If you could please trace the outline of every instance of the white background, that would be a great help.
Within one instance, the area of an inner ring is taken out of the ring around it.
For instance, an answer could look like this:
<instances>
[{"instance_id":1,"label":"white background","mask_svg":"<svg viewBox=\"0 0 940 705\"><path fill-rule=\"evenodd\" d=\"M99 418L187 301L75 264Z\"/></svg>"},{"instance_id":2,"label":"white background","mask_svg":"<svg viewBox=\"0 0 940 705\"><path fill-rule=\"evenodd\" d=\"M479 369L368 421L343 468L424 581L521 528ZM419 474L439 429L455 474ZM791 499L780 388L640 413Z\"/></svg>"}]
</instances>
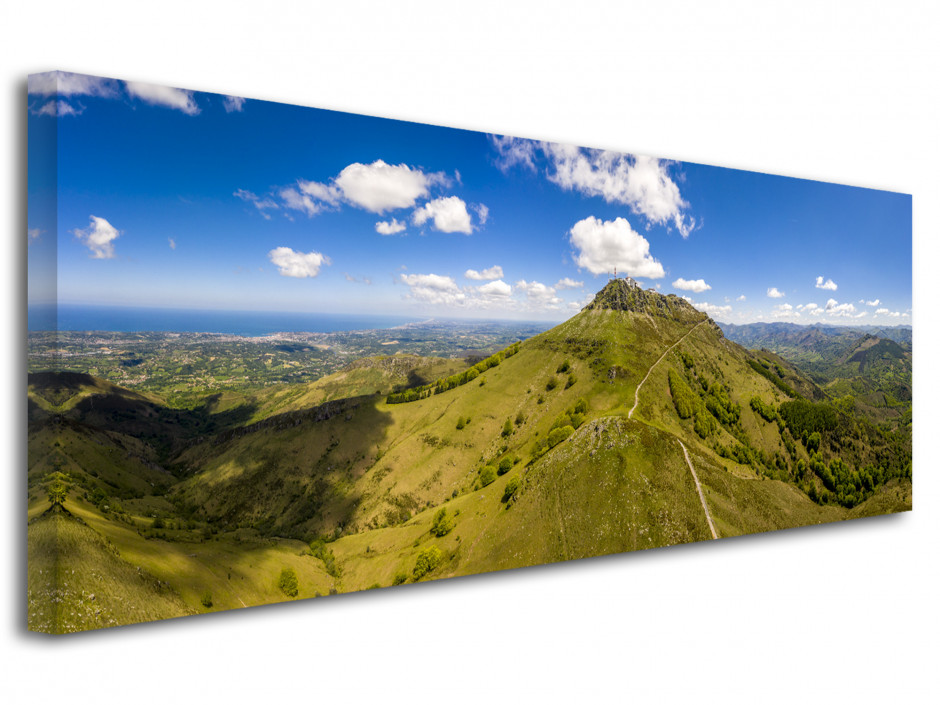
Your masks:
<instances>
[{"instance_id":1,"label":"white background","mask_svg":"<svg viewBox=\"0 0 940 705\"><path fill-rule=\"evenodd\" d=\"M938 702L938 487L936 422L936 242L939 217L938 13L926 2L647 2L639 9L612 2L437 3L163 2L48 2L9 0L2 7L2 200L7 242L3 251L2 416L4 463L0 621L4 702L60 698L76 703L114 700L137 703L356 700L461 702L517 699L555 701L790 702L824 700ZM593 146L913 193L916 354L915 513L418 586L54 639L25 633L24 420L25 245L25 76L53 68Z\"/></svg>"}]
</instances>

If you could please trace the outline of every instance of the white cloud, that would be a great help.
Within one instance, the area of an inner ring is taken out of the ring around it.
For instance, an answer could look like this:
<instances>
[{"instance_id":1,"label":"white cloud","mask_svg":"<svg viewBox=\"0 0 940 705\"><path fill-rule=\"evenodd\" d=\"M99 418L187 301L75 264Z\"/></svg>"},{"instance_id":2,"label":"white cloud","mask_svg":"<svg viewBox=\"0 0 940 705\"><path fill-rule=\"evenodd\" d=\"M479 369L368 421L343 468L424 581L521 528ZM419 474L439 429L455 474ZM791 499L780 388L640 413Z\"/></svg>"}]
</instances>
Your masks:
<instances>
[{"instance_id":1,"label":"white cloud","mask_svg":"<svg viewBox=\"0 0 940 705\"><path fill-rule=\"evenodd\" d=\"M489 297L505 298L511 296L512 292L512 287L501 280L495 280L476 288L483 295Z\"/></svg>"},{"instance_id":2,"label":"white cloud","mask_svg":"<svg viewBox=\"0 0 940 705\"><path fill-rule=\"evenodd\" d=\"M54 101L50 100L37 109L30 107L30 112L36 115L54 117L58 116L63 117L80 115L85 109L81 107L77 108L71 104L63 100Z\"/></svg>"},{"instance_id":3,"label":"white cloud","mask_svg":"<svg viewBox=\"0 0 940 705\"><path fill-rule=\"evenodd\" d=\"M875 315L890 314L891 312L889 309L885 308L880 308L875 311Z\"/></svg>"},{"instance_id":4,"label":"white cloud","mask_svg":"<svg viewBox=\"0 0 940 705\"><path fill-rule=\"evenodd\" d=\"M615 152L598 150L585 151L576 146L542 142L542 147L554 167L554 172L548 175L549 180L567 190L575 190L589 196L602 196L606 202L627 205L633 213L643 216L649 223L666 226L674 225L683 237L688 237L696 222L684 212L688 205L681 196L678 187L668 174L667 163L651 157L633 156Z\"/></svg>"},{"instance_id":5,"label":"white cloud","mask_svg":"<svg viewBox=\"0 0 940 705\"><path fill-rule=\"evenodd\" d=\"M504 275L502 267L498 265L495 265L489 268L479 271L471 269L466 270L464 274L465 278L473 280L493 280L502 278Z\"/></svg>"},{"instance_id":6,"label":"white cloud","mask_svg":"<svg viewBox=\"0 0 940 705\"><path fill-rule=\"evenodd\" d=\"M689 301L693 307L713 317L726 318L732 311L732 306L728 305L723 306L711 304L707 302L694 302L686 297L682 297Z\"/></svg>"},{"instance_id":7,"label":"white cloud","mask_svg":"<svg viewBox=\"0 0 940 705\"><path fill-rule=\"evenodd\" d=\"M556 283L554 288L558 290L571 289L581 288L584 286L584 282L576 281L568 277L564 277Z\"/></svg>"},{"instance_id":8,"label":"white cloud","mask_svg":"<svg viewBox=\"0 0 940 705\"><path fill-rule=\"evenodd\" d=\"M335 183L349 202L368 211L381 214L388 210L412 207L418 199L427 195L430 186L446 181L443 174L426 174L419 169L410 167L406 164L390 165L380 159L370 164L353 163L344 168L335 179Z\"/></svg>"},{"instance_id":9,"label":"white cloud","mask_svg":"<svg viewBox=\"0 0 940 705\"><path fill-rule=\"evenodd\" d=\"M591 215L575 224L569 232L571 244L576 248L575 259L577 266L596 274L611 272L616 268L618 272L636 277L659 278L665 276L662 265L649 254L649 242L633 230L628 221L621 217L611 221L601 221Z\"/></svg>"},{"instance_id":10,"label":"white cloud","mask_svg":"<svg viewBox=\"0 0 940 705\"><path fill-rule=\"evenodd\" d=\"M331 206L337 206L342 199L343 192L339 187L318 182L299 180L298 185L299 190L304 194L314 199L325 203Z\"/></svg>"},{"instance_id":11,"label":"white cloud","mask_svg":"<svg viewBox=\"0 0 940 705\"><path fill-rule=\"evenodd\" d=\"M473 230L470 217L464 201L455 196L437 198L430 201L414 211L413 216L413 221L415 225L421 226L429 220L433 220L433 228L444 233L460 232L466 234L471 234Z\"/></svg>"},{"instance_id":12,"label":"white cloud","mask_svg":"<svg viewBox=\"0 0 940 705\"><path fill-rule=\"evenodd\" d=\"M175 250L176 248L176 242L174 238L168 238L168 243L171 250Z\"/></svg>"},{"instance_id":13,"label":"white cloud","mask_svg":"<svg viewBox=\"0 0 940 705\"><path fill-rule=\"evenodd\" d=\"M783 298L785 295L785 293L780 291L775 287L767 288L767 296L771 298Z\"/></svg>"},{"instance_id":14,"label":"white cloud","mask_svg":"<svg viewBox=\"0 0 940 705\"><path fill-rule=\"evenodd\" d=\"M246 99L242 97L232 96L225 96L223 100L223 104L225 111L229 113L234 112L242 112Z\"/></svg>"},{"instance_id":15,"label":"white cloud","mask_svg":"<svg viewBox=\"0 0 940 705\"><path fill-rule=\"evenodd\" d=\"M824 279L821 275L816 278L815 288L834 291L838 288L837 284L831 279L829 279L824 282Z\"/></svg>"},{"instance_id":16,"label":"white cloud","mask_svg":"<svg viewBox=\"0 0 940 705\"><path fill-rule=\"evenodd\" d=\"M839 304L835 299L830 298L826 303L825 310L826 314L830 316L850 317L854 314L856 310L854 305L850 303Z\"/></svg>"},{"instance_id":17,"label":"white cloud","mask_svg":"<svg viewBox=\"0 0 940 705\"><path fill-rule=\"evenodd\" d=\"M277 194L282 200L284 207L302 212L309 216L312 216L320 212L323 208L309 196L301 193L296 189L292 187L284 187Z\"/></svg>"},{"instance_id":18,"label":"white cloud","mask_svg":"<svg viewBox=\"0 0 940 705\"><path fill-rule=\"evenodd\" d=\"M805 310L810 311L818 309L820 307L815 303L808 303L803 306L804 311Z\"/></svg>"},{"instance_id":19,"label":"white cloud","mask_svg":"<svg viewBox=\"0 0 940 705\"><path fill-rule=\"evenodd\" d=\"M93 76L57 71L28 76L28 93L35 95L55 95L64 96L83 95L99 97L114 97L118 95L118 84L115 80Z\"/></svg>"},{"instance_id":20,"label":"white cloud","mask_svg":"<svg viewBox=\"0 0 940 705\"><path fill-rule=\"evenodd\" d=\"M477 214L478 220L480 226L485 225L488 219L489 211L488 207L484 204L480 203L474 205L473 208Z\"/></svg>"},{"instance_id":21,"label":"white cloud","mask_svg":"<svg viewBox=\"0 0 940 705\"><path fill-rule=\"evenodd\" d=\"M39 228L27 229L28 240L27 242L28 246L34 242L38 240L43 231Z\"/></svg>"},{"instance_id":22,"label":"white cloud","mask_svg":"<svg viewBox=\"0 0 940 705\"><path fill-rule=\"evenodd\" d=\"M677 289L699 293L713 288L702 279L692 280L687 280L680 278L672 283L672 286Z\"/></svg>"},{"instance_id":23,"label":"white cloud","mask_svg":"<svg viewBox=\"0 0 940 705\"><path fill-rule=\"evenodd\" d=\"M375 231L382 235L392 235L397 234L406 230L406 224L393 218L391 221L380 221L375 224Z\"/></svg>"},{"instance_id":24,"label":"white cloud","mask_svg":"<svg viewBox=\"0 0 940 705\"><path fill-rule=\"evenodd\" d=\"M433 274L400 274L400 280L410 288L409 297L425 303L437 305L462 305L466 300L466 294L460 290L452 277Z\"/></svg>"},{"instance_id":25,"label":"white cloud","mask_svg":"<svg viewBox=\"0 0 940 705\"><path fill-rule=\"evenodd\" d=\"M330 258L318 252L301 253L287 247L277 247L268 253L269 259L278 269L280 275L289 277L300 278L316 277L319 273L321 266L331 264Z\"/></svg>"},{"instance_id":26,"label":"white cloud","mask_svg":"<svg viewBox=\"0 0 940 705\"><path fill-rule=\"evenodd\" d=\"M192 92L186 90L155 84L136 82L125 82L128 93L140 99L149 104L161 106L179 110L188 115L194 115L199 114L200 110L196 103Z\"/></svg>"},{"instance_id":27,"label":"white cloud","mask_svg":"<svg viewBox=\"0 0 940 705\"><path fill-rule=\"evenodd\" d=\"M796 319L801 317L801 313L788 303L784 303L774 307L771 315L776 318L791 319ZM800 309L799 305L796 309Z\"/></svg>"},{"instance_id":28,"label":"white cloud","mask_svg":"<svg viewBox=\"0 0 940 705\"><path fill-rule=\"evenodd\" d=\"M525 280L521 280L516 283L516 290L525 293L528 302L535 307L553 309L557 309L559 305L563 302L561 298L557 297L555 289L537 281L528 282Z\"/></svg>"},{"instance_id":29,"label":"white cloud","mask_svg":"<svg viewBox=\"0 0 940 705\"><path fill-rule=\"evenodd\" d=\"M738 297L737 297L736 301L738 301L742 302L746 301L746 296L742 294Z\"/></svg>"},{"instance_id":30,"label":"white cloud","mask_svg":"<svg viewBox=\"0 0 940 705\"><path fill-rule=\"evenodd\" d=\"M491 134L489 138L497 153L496 166L504 173L514 166L518 165L534 172L536 169L534 160L538 143L534 141L507 136L502 136Z\"/></svg>"},{"instance_id":31,"label":"white cloud","mask_svg":"<svg viewBox=\"0 0 940 705\"><path fill-rule=\"evenodd\" d=\"M876 299L868 301L863 299L858 302L865 305L871 307L875 307L881 304L880 299Z\"/></svg>"},{"instance_id":32,"label":"white cloud","mask_svg":"<svg viewBox=\"0 0 940 705\"><path fill-rule=\"evenodd\" d=\"M75 229L71 231L92 253L92 258L99 259L110 259L115 257L113 241L122 234L105 219L91 214L89 227L85 229Z\"/></svg>"},{"instance_id":33,"label":"white cloud","mask_svg":"<svg viewBox=\"0 0 940 705\"><path fill-rule=\"evenodd\" d=\"M232 194L242 200L254 205L265 219L270 220L270 216L266 210L279 208L278 204L269 198L261 198L252 192L244 189L238 189Z\"/></svg>"},{"instance_id":34,"label":"white cloud","mask_svg":"<svg viewBox=\"0 0 940 705\"><path fill-rule=\"evenodd\" d=\"M363 283L367 285L372 285L372 280L366 277L358 278L354 276L349 274L348 272L344 272L344 278L348 281L354 283Z\"/></svg>"}]
</instances>

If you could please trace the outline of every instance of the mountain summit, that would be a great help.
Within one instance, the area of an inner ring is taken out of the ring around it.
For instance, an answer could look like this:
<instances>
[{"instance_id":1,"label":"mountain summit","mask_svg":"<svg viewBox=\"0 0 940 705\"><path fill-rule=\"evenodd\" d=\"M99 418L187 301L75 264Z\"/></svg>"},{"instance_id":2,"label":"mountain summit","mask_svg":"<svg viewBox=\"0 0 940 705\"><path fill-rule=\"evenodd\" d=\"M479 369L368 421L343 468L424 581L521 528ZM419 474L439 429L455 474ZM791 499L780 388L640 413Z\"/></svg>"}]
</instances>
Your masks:
<instances>
[{"instance_id":1,"label":"mountain summit","mask_svg":"<svg viewBox=\"0 0 940 705\"><path fill-rule=\"evenodd\" d=\"M696 323L706 319L707 315L698 311L687 301L673 294L663 295L653 290L643 290L634 279L628 277L623 279L616 278L609 281L595 296L592 302L587 305L584 310L611 310L626 311L663 317L682 322Z\"/></svg>"}]
</instances>

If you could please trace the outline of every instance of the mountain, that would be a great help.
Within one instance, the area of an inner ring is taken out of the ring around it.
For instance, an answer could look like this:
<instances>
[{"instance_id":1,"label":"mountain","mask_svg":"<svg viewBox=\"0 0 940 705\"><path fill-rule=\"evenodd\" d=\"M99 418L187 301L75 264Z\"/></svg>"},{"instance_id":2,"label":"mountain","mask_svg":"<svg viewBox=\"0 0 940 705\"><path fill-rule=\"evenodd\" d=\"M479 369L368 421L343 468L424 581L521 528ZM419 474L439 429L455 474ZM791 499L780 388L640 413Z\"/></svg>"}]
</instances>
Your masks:
<instances>
[{"instance_id":1,"label":"mountain","mask_svg":"<svg viewBox=\"0 0 940 705\"><path fill-rule=\"evenodd\" d=\"M909 427L911 422L912 380L912 358L911 329L907 327L881 329L874 327L801 326L787 323L738 325L724 324L723 329L730 338L745 346L775 353L793 362L823 388L829 396L842 400L843 405L856 410L875 422Z\"/></svg>"},{"instance_id":2,"label":"mountain","mask_svg":"<svg viewBox=\"0 0 940 705\"><path fill-rule=\"evenodd\" d=\"M195 410L178 410L83 379L77 391L93 402L57 412L72 434L61 453L70 459L74 486L66 505L116 547L121 559L168 583L190 610L219 609L288 599L277 587L279 570L291 568L299 576L299 597L349 591L825 522L910 509L910 438L829 402L829 396L793 364L771 353L751 352L728 339L711 319L680 298L642 289L631 279L613 279L578 314L558 326L469 366L393 357L369 359L311 385L280 387L225 401L225 422L216 421L209 401ZM122 423L151 432L138 417L167 426L166 436L134 438L162 462L170 479L145 496L129 496L114 510L112 484L90 473L77 438L106 435L123 472L138 478L145 468L119 449ZM38 472L31 474L31 516L47 506ZM132 405L127 418L101 415L118 398ZM37 405L47 392L38 383L29 392ZM212 591L212 608L200 604L200 594ZM51 437L31 435L31 444L47 444Z\"/></svg>"}]
</instances>

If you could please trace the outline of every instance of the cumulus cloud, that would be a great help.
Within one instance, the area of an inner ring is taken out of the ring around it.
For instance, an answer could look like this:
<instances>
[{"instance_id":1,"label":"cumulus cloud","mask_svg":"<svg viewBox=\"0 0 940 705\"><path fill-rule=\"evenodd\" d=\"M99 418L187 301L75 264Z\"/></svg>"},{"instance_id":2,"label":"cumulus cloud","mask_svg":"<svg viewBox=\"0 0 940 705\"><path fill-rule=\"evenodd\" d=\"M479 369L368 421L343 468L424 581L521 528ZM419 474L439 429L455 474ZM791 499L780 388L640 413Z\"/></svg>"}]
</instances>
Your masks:
<instances>
[{"instance_id":1,"label":"cumulus cloud","mask_svg":"<svg viewBox=\"0 0 940 705\"><path fill-rule=\"evenodd\" d=\"M337 206L341 202L343 194L342 190L338 186L311 181L298 180L298 188L305 195L330 206Z\"/></svg>"},{"instance_id":2,"label":"cumulus cloud","mask_svg":"<svg viewBox=\"0 0 940 705\"><path fill-rule=\"evenodd\" d=\"M425 303L437 305L462 305L468 297L460 289L452 277L432 274L400 274L400 280L410 288L408 297Z\"/></svg>"},{"instance_id":3,"label":"cumulus cloud","mask_svg":"<svg viewBox=\"0 0 940 705\"><path fill-rule=\"evenodd\" d=\"M477 213L478 218L478 222L480 226L485 225L488 219L489 211L488 207L485 204L479 203L473 206L474 211Z\"/></svg>"},{"instance_id":4,"label":"cumulus cloud","mask_svg":"<svg viewBox=\"0 0 940 705\"><path fill-rule=\"evenodd\" d=\"M236 197L255 206L260 213L265 219L270 220L270 216L266 211L270 209L279 209L278 204L269 198L262 198L250 191L243 189L238 189L232 194Z\"/></svg>"},{"instance_id":5,"label":"cumulus cloud","mask_svg":"<svg viewBox=\"0 0 940 705\"><path fill-rule=\"evenodd\" d=\"M601 196L606 202L627 205L633 213L643 216L648 223L675 227L683 237L688 237L695 225L695 220L684 211L689 205L682 198L678 187L668 174L667 163L651 157L633 156L615 152L599 150L586 151L576 146L550 143L543 143L543 147L552 164L554 171L548 174L549 180L566 190L574 190L589 196Z\"/></svg>"},{"instance_id":6,"label":"cumulus cloud","mask_svg":"<svg viewBox=\"0 0 940 705\"><path fill-rule=\"evenodd\" d=\"M122 234L105 219L91 214L89 227L85 229L75 229L71 231L81 243L90 249L92 253L91 257L95 259L110 259L115 257L113 241Z\"/></svg>"},{"instance_id":7,"label":"cumulus cloud","mask_svg":"<svg viewBox=\"0 0 940 705\"><path fill-rule=\"evenodd\" d=\"M501 280L495 280L476 288L481 294L487 297L508 298L512 293L512 287Z\"/></svg>"},{"instance_id":8,"label":"cumulus cloud","mask_svg":"<svg viewBox=\"0 0 940 705\"><path fill-rule=\"evenodd\" d=\"M502 267L498 265L495 265L489 268L479 271L471 269L467 269L464 274L465 278L473 280L490 280L501 279L504 275Z\"/></svg>"},{"instance_id":9,"label":"cumulus cloud","mask_svg":"<svg viewBox=\"0 0 940 705\"><path fill-rule=\"evenodd\" d=\"M191 91L154 84L129 81L124 83L129 94L149 104L166 107L179 110L188 115L198 115L200 110Z\"/></svg>"},{"instance_id":10,"label":"cumulus cloud","mask_svg":"<svg viewBox=\"0 0 940 705\"><path fill-rule=\"evenodd\" d=\"M801 314L799 310L795 310L793 306L787 302L774 307L771 315L776 318L791 319L801 318ZM801 307L797 306L796 308L798 309Z\"/></svg>"},{"instance_id":11,"label":"cumulus cloud","mask_svg":"<svg viewBox=\"0 0 940 705\"><path fill-rule=\"evenodd\" d=\"M835 291L838 287L836 283L831 279L829 279L824 282L824 279L821 275L816 278L815 288L826 290L830 290Z\"/></svg>"},{"instance_id":12,"label":"cumulus cloud","mask_svg":"<svg viewBox=\"0 0 940 705\"><path fill-rule=\"evenodd\" d=\"M858 302L865 305L871 307L875 307L880 305L880 299L876 299L868 301L863 299Z\"/></svg>"},{"instance_id":13,"label":"cumulus cloud","mask_svg":"<svg viewBox=\"0 0 940 705\"><path fill-rule=\"evenodd\" d=\"M433 228L441 232L449 233L456 232L471 234L473 230L470 216L467 210L465 202L456 196L436 198L414 211L412 218L414 224L420 226L431 220L433 224Z\"/></svg>"},{"instance_id":14,"label":"cumulus cloud","mask_svg":"<svg viewBox=\"0 0 940 705\"><path fill-rule=\"evenodd\" d=\"M69 103L63 100L53 101L48 101L37 109L30 106L30 112L36 115L53 117L60 116L64 117L69 116L75 116L79 115L84 111L84 107L76 107Z\"/></svg>"},{"instance_id":15,"label":"cumulus cloud","mask_svg":"<svg viewBox=\"0 0 940 705\"><path fill-rule=\"evenodd\" d=\"M389 221L380 221L375 224L375 231L382 235L392 235L400 233L406 230L406 224L393 218Z\"/></svg>"},{"instance_id":16,"label":"cumulus cloud","mask_svg":"<svg viewBox=\"0 0 940 705\"><path fill-rule=\"evenodd\" d=\"M224 96L223 103L224 108L227 113L236 112L242 112L246 99L242 97L232 96Z\"/></svg>"},{"instance_id":17,"label":"cumulus cloud","mask_svg":"<svg viewBox=\"0 0 940 705\"><path fill-rule=\"evenodd\" d=\"M390 165L380 159L370 164L353 163L344 168L335 179L335 184L342 192L344 197L353 204L368 211L381 214L389 210L412 207L418 199L426 196L430 186L446 180L443 174L426 174L419 169L410 167L406 164Z\"/></svg>"},{"instance_id":18,"label":"cumulus cloud","mask_svg":"<svg viewBox=\"0 0 940 705\"><path fill-rule=\"evenodd\" d=\"M591 215L575 224L569 232L570 243L576 248L574 253L576 265L595 274L617 271L635 277L658 278L665 276L663 266L650 255L648 241L633 230L628 221L621 217L611 221L601 221Z\"/></svg>"},{"instance_id":19,"label":"cumulus cloud","mask_svg":"<svg viewBox=\"0 0 940 705\"><path fill-rule=\"evenodd\" d=\"M558 290L581 288L584 286L584 282L576 281L568 277L566 277L561 279L555 284L554 288Z\"/></svg>"},{"instance_id":20,"label":"cumulus cloud","mask_svg":"<svg viewBox=\"0 0 940 705\"><path fill-rule=\"evenodd\" d=\"M738 297L737 297L736 301L738 301L742 302L746 301L746 296L742 294Z\"/></svg>"},{"instance_id":21,"label":"cumulus cloud","mask_svg":"<svg viewBox=\"0 0 940 705\"><path fill-rule=\"evenodd\" d=\"M507 136L502 136L491 134L489 139L497 154L495 162L497 167L504 173L516 165L531 171L536 171L535 160L536 150L538 146L538 142Z\"/></svg>"},{"instance_id":22,"label":"cumulus cloud","mask_svg":"<svg viewBox=\"0 0 940 705\"><path fill-rule=\"evenodd\" d=\"M525 293L528 302L533 305L540 308L557 309L559 304L563 303L562 299L557 296L554 288L537 281L531 281L521 280L516 283L516 290Z\"/></svg>"},{"instance_id":23,"label":"cumulus cloud","mask_svg":"<svg viewBox=\"0 0 940 705\"><path fill-rule=\"evenodd\" d=\"M115 97L119 94L118 82L112 79L66 72L56 71L39 74L35 74L28 77L28 93L34 95L49 95L70 96L83 95L97 97Z\"/></svg>"},{"instance_id":24,"label":"cumulus cloud","mask_svg":"<svg viewBox=\"0 0 940 705\"><path fill-rule=\"evenodd\" d=\"M692 280L687 280L680 278L672 283L672 286L677 289L699 293L713 288L702 279Z\"/></svg>"},{"instance_id":25,"label":"cumulus cloud","mask_svg":"<svg viewBox=\"0 0 940 705\"><path fill-rule=\"evenodd\" d=\"M852 317L856 310L854 305L850 303L839 304L835 299L830 298L827 302L824 310L828 316Z\"/></svg>"},{"instance_id":26,"label":"cumulus cloud","mask_svg":"<svg viewBox=\"0 0 940 705\"><path fill-rule=\"evenodd\" d=\"M277 247L268 253L269 259L278 269L279 275L284 276L298 278L316 277L319 273L321 266L331 264L331 260L323 254L313 251L308 253L298 252L288 247Z\"/></svg>"},{"instance_id":27,"label":"cumulus cloud","mask_svg":"<svg viewBox=\"0 0 940 705\"><path fill-rule=\"evenodd\" d=\"M711 304L707 302L694 302L686 297L682 297L689 301L693 307L700 311L704 312L710 316L725 319L732 311L732 306L728 305L724 305L724 306Z\"/></svg>"},{"instance_id":28,"label":"cumulus cloud","mask_svg":"<svg viewBox=\"0 0 940 705\"><path fill-rule=\"evenodd\" d=\"M780 291L775 287L767 288L767 296L771 298L783 298L785 295L785 293Z\"/></svg>"},{"instance_id":29,"label":"cumulus cloud","mask_svg":"<svg viewBox=\"0 0 940 705\"><path fill-rule=\"evenodd\" d=\"M308 216L314 216L324 208L308 195L300 193L296 188L290 187L281 188L278 194L284 207L288 209L302 212Z\"/></svg>"}]
</instances>

